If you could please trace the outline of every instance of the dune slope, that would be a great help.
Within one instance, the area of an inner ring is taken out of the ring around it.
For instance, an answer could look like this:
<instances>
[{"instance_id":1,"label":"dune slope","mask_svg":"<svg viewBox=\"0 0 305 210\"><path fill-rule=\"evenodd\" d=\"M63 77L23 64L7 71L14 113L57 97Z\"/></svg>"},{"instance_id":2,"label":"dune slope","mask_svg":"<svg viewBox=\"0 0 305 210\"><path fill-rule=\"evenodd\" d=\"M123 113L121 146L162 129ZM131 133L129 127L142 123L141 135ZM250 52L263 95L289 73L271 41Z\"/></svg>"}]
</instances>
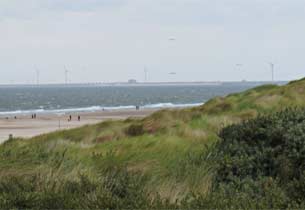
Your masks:
<instances>
[{"instance_id":1,"label":"dune slope","mask_svg":"<svg viewBox=\"0 0 305 210\"><path fill-rule=\"evenodd\" d=\"M163 110L143 119L129 119L122 121L109 121L76 129L61 131L35 137L27 140L21 139L9 140L0 146L0 180L7 176L20 177L29 177L38 175L47 180L78 180L81 173L95 180L106 171L112 170L115 166L125 167L128 172L137 173L144 177L143 182L144 188L150 192L157 193L163 198L167 198L171 201L180 200L189 192L198 192L204 194L210 191L214 172L214 164L209 157L214 148L215 144L219 140L218 134L221 128L259 115L281 110L287 107L305 107L305 79L292 82L284 86L268 85L259 87L240 93L232 94L228 96L214 98L202 106L190 109L178 110Z\"/></svg>"}]
</instances>

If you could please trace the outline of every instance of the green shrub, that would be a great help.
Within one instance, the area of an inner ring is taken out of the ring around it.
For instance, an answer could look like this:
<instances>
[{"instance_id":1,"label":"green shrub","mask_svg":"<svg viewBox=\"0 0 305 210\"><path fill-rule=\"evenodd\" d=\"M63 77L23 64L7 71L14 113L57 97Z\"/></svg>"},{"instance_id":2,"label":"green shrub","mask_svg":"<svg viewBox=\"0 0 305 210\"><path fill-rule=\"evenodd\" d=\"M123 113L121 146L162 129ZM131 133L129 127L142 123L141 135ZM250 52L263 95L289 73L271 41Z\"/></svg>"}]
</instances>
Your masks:
<instances>
[{"instance_id":1,"label":"green shrub","mask_svg":"<svg viewBox=\"0 0 305 210\"><path fill-rule=\"evenodd\" d=\"M144 129L143 124L131 124L125 131L125 133L129 136L139 136L144 134Z\"/></svg>"},{"instance_id":2,"label":"green shrub","mask_svg":"<svg viewBox=\"0 0 305 210\"><path fill-rule=\"evenodd\" d=\"M278 181L266 178L262 178L256 181L250 178L234 182L228 183L220 183L215 190L211 192L207 195L200 195L196 194L192 195L183 201L182 206L188 209L255 209L284 209L289 207L292 205L288 205L288 201L287 196L284 191L278 185ZM299 207L301 206L295 205L293 207Z\"/></svg>"},{"instance_id":3,"label":"green shrub","mask_svg":"<svg viewBox=\"0 0 305 210\"><path fill-rule=\"evenodd\" d=\"M286 208L289 204L302 205L305 201L305 109L288 109L281 112L265 116L260 116L255 119L249 120L239 124L226 127L219 133L222 140L219 144L217 153L219 165L215 179L216 191L220 190L220 186L230 186L231 192L234 195L236 191L243 193L249 198L249 202L253 202L254 198L261 202L265 199L268 193L272 193L270 203L263 208L284 208L283 203L271 200L272 199L283 200L287 199ZM255 195L252 191L252 187L246 188L249 183L258 189ZM280 199L276 199L279 194L283 197ZM268 192L275 189L276 193ZM244 180L251 180L246 182Z\"/></svg>"}]
</instances>

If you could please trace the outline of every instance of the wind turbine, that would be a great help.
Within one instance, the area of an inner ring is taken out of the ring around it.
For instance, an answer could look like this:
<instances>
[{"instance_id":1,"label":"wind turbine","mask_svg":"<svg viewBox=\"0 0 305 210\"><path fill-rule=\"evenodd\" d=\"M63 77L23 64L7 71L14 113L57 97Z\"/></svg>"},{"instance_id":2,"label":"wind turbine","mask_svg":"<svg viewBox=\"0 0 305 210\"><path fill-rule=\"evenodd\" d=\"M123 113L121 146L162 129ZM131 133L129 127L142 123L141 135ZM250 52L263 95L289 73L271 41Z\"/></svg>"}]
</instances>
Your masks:
<instances>
[{"instance_id":1,"label":"wind turbine","mask_svg":"<svg viewBox=\"0 0 305 210\"><path fill-rule=\"evenodd\" d=\"M146 67L144 67L144 74L145 82L147 82L148 75L148 71Z\"/></svg>"},{"instance_id":2,"label":"wind turbine","mask_svg":"<svg viewBox=\"0 0 305 210\"><path fill-rule=\"evenodd\" d=\"M36 67L35 66L36 72L36 84L39 85L40 81L40 70Z\"/></svg>"},{"instance_id":3,"label":"wind turbine","mask_svg":"<svg viewBox=\"0 0 305 210\"><path fill-rule=\"evenodd\" d=\"M268 62L270 66L271 70L272 82L274 82L274 65L275 67L274 63L270 62Z\"/></svg>"},{"instance_id":4,"label":"wind turbine","mask_svg":"<svg viewBox=\"0 0 305 210\"><path fill-rule=\"evenodd\" d=\"M236 63L237 70L240 71L242 70L243 64L239 63L237 65ZM242 78L241 77L242 81L245 81L245 77L244 79L243 76L241 76ZM244 76L245 76L245 75L244 74Z\"/></svg>"},{"instance_id":5,"label":"wind turbine","mask_svg":"<svg viewBox=\"0 0 305 210\"><path fill-rule=\"evenodd\" d=\"M68 82L68 74L69 72L67 68L66 67L65 65L64 68L65 72L64 70L65 76L65 83L67 86Z\"/></svg>"}]
</instances>

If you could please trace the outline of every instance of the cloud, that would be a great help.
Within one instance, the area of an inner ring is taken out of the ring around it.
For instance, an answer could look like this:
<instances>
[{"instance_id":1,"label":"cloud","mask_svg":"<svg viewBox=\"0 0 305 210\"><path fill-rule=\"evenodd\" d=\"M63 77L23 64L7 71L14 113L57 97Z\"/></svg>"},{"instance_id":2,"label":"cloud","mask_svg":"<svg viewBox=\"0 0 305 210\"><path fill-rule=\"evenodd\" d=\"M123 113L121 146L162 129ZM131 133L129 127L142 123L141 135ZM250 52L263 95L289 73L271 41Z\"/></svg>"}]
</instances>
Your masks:
<instances>
[{"instance_id":1,"label":"cloud","mask_svg":"<svg viewBox=\"0 0 305 210\"><path fill-rule=\"evenodd\" d=\"M12 18L20 19L29 18L27 19L35 18L42 15L47 15L66 12L83 12L94 11L103 9L103 10L115 8L118 8L123 5L126 0L28 0L24 1L16 0L1 0L0 5L1 19Z\"/></svg>"},{"instance_id":2,"label":"cloud","mask_svg":"<svg viewBox=\"0 0 305 210\"><path fill-rule=\"evenodd\" d=\"M303 76L302 72L305 62L302 56L305 50L304 35L305 15L303 11L305 4L304 0L253 0L249 1L241 0L101 0L28 0L24 1L16 0L1 0L0 5L0 32L1 48L0 55L3 59L0 66L5 75L0 78L0 82L5 82L18 75L17 81L22 82L24 78L32 78L34 64L42 69L42 81L49 82L61 82L62 67L66 65L73 69L74 81L105 81L126 80L132 77L141 80L144 64L150 71L150 78L154 80L169 80L167 71L172 70L178 72L176 80L237 80L242 79L257 80L266 79L266 72L269 68L265 61L273 60L277 65L278 79L288 79ZM234 63L243 63L245 67L243 79L237 71ZM168 38L172 36L176 38L176 42L169 42Z\"/></svg>"}]
</instances>

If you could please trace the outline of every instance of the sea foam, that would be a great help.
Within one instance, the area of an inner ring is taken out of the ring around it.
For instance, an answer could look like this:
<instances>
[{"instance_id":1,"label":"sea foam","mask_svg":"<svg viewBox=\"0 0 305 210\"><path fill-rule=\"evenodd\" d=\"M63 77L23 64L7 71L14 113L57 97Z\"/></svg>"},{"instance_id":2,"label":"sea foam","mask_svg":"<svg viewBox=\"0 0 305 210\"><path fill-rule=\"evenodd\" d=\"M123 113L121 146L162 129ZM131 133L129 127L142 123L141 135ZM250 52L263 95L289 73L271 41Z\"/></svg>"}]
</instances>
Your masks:
<instances>
[{"instance_id":1,"label":"sea foam","mask_svg":"<svg viewBox=\"0 0 305 210\"><path fill-rule=\"evenodd\" d=\"M85 107L75 108L55 109L51 109L47 110L43 109L23 110L9 111L0 112L1 117L2 116L9 115L26 115L35 113L46 114L70 113L87 112L93 112L105 110L105 111L126 110L136 109L136 105L129 105L125 106L95 106ZM147 109L153 109L172 108L182 108L193 107L203 105L203 103L195 103L183 104L163 103L158 103L156 104L149 104L141 106L140 107L140 108Z\"/></svg>"}]
</instances>

